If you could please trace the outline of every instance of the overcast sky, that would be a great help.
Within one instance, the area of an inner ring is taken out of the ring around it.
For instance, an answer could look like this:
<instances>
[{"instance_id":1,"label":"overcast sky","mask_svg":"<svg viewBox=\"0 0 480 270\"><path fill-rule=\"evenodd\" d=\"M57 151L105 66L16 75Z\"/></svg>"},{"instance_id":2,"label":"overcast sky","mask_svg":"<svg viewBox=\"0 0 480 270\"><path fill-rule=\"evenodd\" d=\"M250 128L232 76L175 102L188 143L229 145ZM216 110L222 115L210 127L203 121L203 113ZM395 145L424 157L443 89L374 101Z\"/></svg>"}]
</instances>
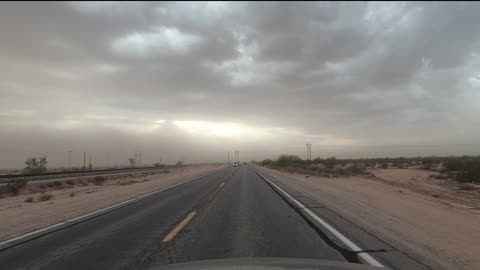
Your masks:
<instances>
[{"instance_id":1,"label":"overcast sky","mask_svg":"<svg viewBox=\"0 0 480 270\"><path fill-rule=\"evenodd\" d=\"M110 165L127 163L127 157L141 150L145 164L160 160L173 163L183 156L187 162L223 161L238 148L244 160L272 158L283 152L305 156L305 142L311 141L314 156L352 156L428 154L479 154L479 146L433 147L427 145L474 144L480 142L480 3L452 3L379 3L314 3L170 2L166 3L140 2L11 3L0 2L0 167L22 167L24 158L33 155L47 155L51 166L68 166L68 150L72 150L72 165L83 165L83 151L92 156L95 165L106 165L108 152ZM429 147L396 147L399 145L425 145ZM397 146L388 149L381 145Z\"/></svg>"}]
</instances>

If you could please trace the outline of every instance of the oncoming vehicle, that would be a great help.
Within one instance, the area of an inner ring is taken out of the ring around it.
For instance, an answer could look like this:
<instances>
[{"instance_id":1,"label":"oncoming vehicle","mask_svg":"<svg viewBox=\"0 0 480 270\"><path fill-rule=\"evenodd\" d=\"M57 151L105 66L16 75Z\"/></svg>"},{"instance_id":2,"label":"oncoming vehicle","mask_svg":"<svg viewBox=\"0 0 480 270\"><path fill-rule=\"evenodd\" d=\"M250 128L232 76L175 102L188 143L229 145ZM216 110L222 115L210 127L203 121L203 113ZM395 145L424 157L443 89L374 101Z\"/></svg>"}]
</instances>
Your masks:
<instances>
[{"instance_id":1,"label":"oncoming vehicle","mask_svg":"<svg viewBox=\"0 0 480 270\"><path fill-rule=\"evenodd\" d=\"M233 165L233 167L239 167L240 166L240 162L234 162Z\"/></svg>"}]
</instances>

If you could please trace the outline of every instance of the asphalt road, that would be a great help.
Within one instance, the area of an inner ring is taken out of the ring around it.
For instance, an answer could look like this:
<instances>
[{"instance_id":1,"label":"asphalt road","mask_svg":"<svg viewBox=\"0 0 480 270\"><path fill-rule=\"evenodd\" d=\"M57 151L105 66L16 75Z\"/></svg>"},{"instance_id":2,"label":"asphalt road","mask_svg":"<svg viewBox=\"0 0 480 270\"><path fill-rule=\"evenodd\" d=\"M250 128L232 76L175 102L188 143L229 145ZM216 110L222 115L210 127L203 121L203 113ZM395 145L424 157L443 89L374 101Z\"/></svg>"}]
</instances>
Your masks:
<instances>
[{"instance_id":1,"label":"asphalt road","mask_svg":"<svg viewBox=\"0 0 480 270\"><path fill-rule=\"evenodd\" d=\"M295 208L268 184L249 166L242 165L238 168L227 168L210 175L177 187L156 194L113 211L0 251L0 269L147 269L152 266L191 261L210 259L250 257L285 257L322 259L340 261L361 262L356 253L350 251L333 235L302 215L301 209ZM385 265L394 269L425 269L421 264L397 252L380 240L330 213L308 201L302 201L319 214L323 214L335 226L341 226L346 235L360 242Z\"/></svg>"}]
</instances>

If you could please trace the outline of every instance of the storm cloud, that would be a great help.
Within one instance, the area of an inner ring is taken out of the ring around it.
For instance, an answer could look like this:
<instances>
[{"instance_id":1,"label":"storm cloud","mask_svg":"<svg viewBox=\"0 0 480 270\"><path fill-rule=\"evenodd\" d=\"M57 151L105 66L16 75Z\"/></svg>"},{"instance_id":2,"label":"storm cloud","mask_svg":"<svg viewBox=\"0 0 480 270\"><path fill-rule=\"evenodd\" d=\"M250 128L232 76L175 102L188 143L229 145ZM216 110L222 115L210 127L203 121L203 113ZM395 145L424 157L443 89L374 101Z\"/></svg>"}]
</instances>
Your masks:
<instances>
[{"instance_id":1,"label":"storm cloud","mask_svg":"<svg viewBox=\"0 0 480 270\"><path fill-rule=\"evenodd\" d=\"M480 133L480 5L474 2L348 2L260 2L61 2L27 3L2 2L0 9L0 167L21 167L25 157L34 154L48 155L52 165L64 166L68 150L75 152L75 166L82 160L83 150L94 156L100 165L106 164L105 154L109 153L112 164L124 164L134 151L142 151L146 162L175 162L183 156L189 162L225 161L227 152L239 148L245 160L274 157L282 152L303 155L305 142L311 141L315 156L339 155L352 156L381 152L385 155L478 154L478 148L466 147L453 150L433 149L398 152L373 147L354 150L355 146L396 145L432 145L477 144ZM321 146L345 146L342 151Z\"/></svg>"}]
</instances>

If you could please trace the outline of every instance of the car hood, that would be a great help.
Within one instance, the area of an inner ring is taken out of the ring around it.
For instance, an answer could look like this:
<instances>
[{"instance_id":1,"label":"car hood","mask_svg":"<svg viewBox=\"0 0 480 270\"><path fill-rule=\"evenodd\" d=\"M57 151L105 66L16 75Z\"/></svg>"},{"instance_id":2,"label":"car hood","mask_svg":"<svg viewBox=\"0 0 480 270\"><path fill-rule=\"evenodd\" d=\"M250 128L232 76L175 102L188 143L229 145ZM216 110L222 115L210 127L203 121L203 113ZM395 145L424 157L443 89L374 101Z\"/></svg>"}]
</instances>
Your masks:
<instances>
[{"instance_id":1,"label":"car hood","mask_svg":"<svg viewBox=\"0 0 480 270\"><path fill-rule=\"evenodd\" d=\"M291 270L300 269L304 270L308 269L329 270L371 270L386 269L366 265L343 262L313 259L285 258L254 257L256 258L238 258L228 259L208 260L196 261L185 263L173 264L149 268L149 270L227 270L283 270L287 269Z\"/></svg>"}]
</instances>

